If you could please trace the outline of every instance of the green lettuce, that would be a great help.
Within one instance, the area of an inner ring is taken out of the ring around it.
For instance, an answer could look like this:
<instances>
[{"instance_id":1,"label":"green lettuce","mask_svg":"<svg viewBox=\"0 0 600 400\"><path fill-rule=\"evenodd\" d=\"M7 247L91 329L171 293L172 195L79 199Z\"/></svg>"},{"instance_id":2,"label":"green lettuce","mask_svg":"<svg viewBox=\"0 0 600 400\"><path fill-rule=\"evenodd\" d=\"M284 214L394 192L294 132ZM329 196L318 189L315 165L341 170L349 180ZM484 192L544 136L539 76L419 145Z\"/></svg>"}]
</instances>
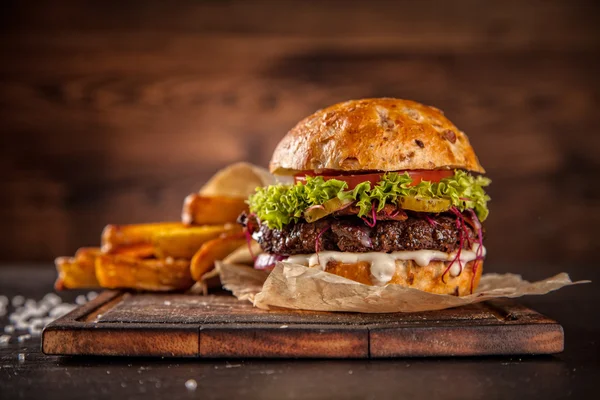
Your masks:
<instances>
[{"instance_id":1,"label":"green lettuce","mask_svg":"<svg viewBox=\"0 0 600 400\"><path fill-rule=\"evenodd\" d=\"M307 208L320 205L336 197L342 200L353 200L359 209L358 217L368 216L374 203L379 211L387 204L397 204L399 197L413 197L427 199L447 199L460 210L473 209L481 221L485 220L489 214L487 203L490 199L483 189L491 183L490 179L480 176L476 177L457 169L452 177L445 178L438 182L423 181L411 187L412 179L407 173L390 172L383 175L381 181L372 188L370 182L362 182L352 190L348 190L348 186L345 182L333 179L325 180L319 176L306 178L306 183L297 182L293 185L273 185L262 188L257 188L256 193L250 196L248 203L251 212L255 213L260 220L271 228L279 229L292 222L298 222Z\"/></svg>"}]
</instances>

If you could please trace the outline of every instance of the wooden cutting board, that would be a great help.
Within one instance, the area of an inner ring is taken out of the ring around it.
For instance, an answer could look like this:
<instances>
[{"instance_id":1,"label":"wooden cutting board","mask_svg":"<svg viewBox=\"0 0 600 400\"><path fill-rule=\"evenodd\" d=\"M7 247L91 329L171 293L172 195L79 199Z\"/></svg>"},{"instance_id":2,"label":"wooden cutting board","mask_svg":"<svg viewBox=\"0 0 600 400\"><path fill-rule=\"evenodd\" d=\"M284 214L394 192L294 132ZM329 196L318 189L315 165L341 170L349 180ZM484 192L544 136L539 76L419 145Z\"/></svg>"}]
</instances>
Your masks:
<instances>
[{"instance_id":1,"label":"wooden cutting board","mask_svg":"<svg viewBox=\"0 0 600 400\"><path fill-rule=\"evenodd\" d=\"M426 356L459 356L557 353L563 351L564 341L563 329L557 322L521 305L503 300L432 312L379 314L337 313L281 310L265 311L257 309L247 302L241 302L229 295L192 296L180 294L139 294L116 291L105 291L94 300L47 326L43 333L43 353L53 355L153 356L228 358L241 357L370 358Z\"/></svg>"}]
</instances>

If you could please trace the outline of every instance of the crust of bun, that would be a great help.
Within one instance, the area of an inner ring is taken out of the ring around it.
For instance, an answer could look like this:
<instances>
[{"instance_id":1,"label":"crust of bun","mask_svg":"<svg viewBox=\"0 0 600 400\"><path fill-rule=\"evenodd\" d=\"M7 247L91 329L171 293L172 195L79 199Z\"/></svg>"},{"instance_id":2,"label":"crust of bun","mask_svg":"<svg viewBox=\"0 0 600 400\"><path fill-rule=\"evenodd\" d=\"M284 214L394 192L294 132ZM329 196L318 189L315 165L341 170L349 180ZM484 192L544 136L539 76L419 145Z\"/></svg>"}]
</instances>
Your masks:
<instances>
[{"instance_id":1,"label":"crust of bun","mask_svg":"<svg viewBox=\"0 0 600 400\"><path fill-rule=\"evenodd\" d=\"M472 261L465 264L461 273L457 276L452 276L448 272L444 277L445 283L442 279L442 275L450 263L449 261L432 261L426 266L422 267L418 265L413 261L404 261L396 260L396 272L389 283L417 289L428 292L439 294L445 294L463 296L471 294L471 283L473 276L473 266L476 261ZM351 263L342 263L331 261L327 264L325 271L337 275L368 285L373 285L370 268L370 263L366 262ZM477 268L473 282L473 291L477 288L482 273L483 265L483 261L477 261Z\"/></svg>"},{"instance_id":2,"label":"crust of bun","mask_svg":"<svg viewBox=\"0 0 600 400\"><path fill-rule=\"evenodd\" d=\"M284 137L275 150L270 163L271 173L282 175L290 175L305 171L394 171L424 169L462 169L479 173L485 172L468 140L467 136L445 117L442 111L413 101L389 98L375 98L343 102L318 111L300 122Z\"/></svg>"}]
</instances>

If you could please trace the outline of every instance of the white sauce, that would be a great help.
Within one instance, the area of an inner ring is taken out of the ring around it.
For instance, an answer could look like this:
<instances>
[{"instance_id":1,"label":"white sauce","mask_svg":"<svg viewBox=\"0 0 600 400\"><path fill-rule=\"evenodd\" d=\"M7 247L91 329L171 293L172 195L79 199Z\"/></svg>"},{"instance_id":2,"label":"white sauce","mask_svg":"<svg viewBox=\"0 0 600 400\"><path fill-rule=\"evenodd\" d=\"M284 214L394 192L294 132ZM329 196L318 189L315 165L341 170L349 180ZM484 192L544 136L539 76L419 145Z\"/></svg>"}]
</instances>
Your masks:
<instances>
[{"instance_id":1,"label":"white sauce","mask_svg":"<svg viewBox=\"0 0 600 400\"><path fill-rule=\"evenodd\" d=\"M448 253L432 250L419 250L415 251L400 251L389 253L370 252L361 253L326 251L310 254L301 254L291 256L284 261L312 267L318 266L323 271L330 261L352 264L360 262L367 262L371 264L371 274L376 285L384 285L391 280L396 271L396 261L399 260L403 261L412 260L422 267L427 266L432 260L447 261L452 261L456 256L456 252ZM470 251L463 249L460 256L460 260L462 264L472 261L476 259L479 246L476 242ZM451 276L456 276L460 274L461 270L459 263L455 262L452 266L449 272ZM481 256L486 256L486 250L483 246Z\"/></svg>"},{"instance_id":2,"label":"white sauce","mask_svg":"<svg viewBox=\"0 0 600 400\"><path fill-rule=\"evenodd\" d=\"M258 230L260 231L257 231L253 232L251 236L255 241L259 242L262 237L262 231Z\"/></svg>"}]
</instances>

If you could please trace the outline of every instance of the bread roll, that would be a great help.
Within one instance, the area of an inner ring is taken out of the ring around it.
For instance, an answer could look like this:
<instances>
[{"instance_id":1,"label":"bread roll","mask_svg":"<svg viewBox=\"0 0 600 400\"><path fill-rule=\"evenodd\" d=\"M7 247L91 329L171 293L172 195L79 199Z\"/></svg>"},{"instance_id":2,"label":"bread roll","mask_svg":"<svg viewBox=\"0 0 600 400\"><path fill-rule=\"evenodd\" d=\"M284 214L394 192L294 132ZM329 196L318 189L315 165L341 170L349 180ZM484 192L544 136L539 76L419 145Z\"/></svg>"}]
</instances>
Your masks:
<instances>
[{"instance_id":1,"label":"bread roll","mask_svg":"<svg viewBox=\"0 0 600 400\"><path fill-rule=\"evenodd\" d=\"M485 172L468 140L467 136L445 117L442 111L413 101L389 98L377 98L343 102L321 110L299 122L281 141L274 152L270 164L271 173L282 175L293 175L304 171L329 172L356 172L449 169L461 169L479 173Z\"/></svg>"}]
</instances>

